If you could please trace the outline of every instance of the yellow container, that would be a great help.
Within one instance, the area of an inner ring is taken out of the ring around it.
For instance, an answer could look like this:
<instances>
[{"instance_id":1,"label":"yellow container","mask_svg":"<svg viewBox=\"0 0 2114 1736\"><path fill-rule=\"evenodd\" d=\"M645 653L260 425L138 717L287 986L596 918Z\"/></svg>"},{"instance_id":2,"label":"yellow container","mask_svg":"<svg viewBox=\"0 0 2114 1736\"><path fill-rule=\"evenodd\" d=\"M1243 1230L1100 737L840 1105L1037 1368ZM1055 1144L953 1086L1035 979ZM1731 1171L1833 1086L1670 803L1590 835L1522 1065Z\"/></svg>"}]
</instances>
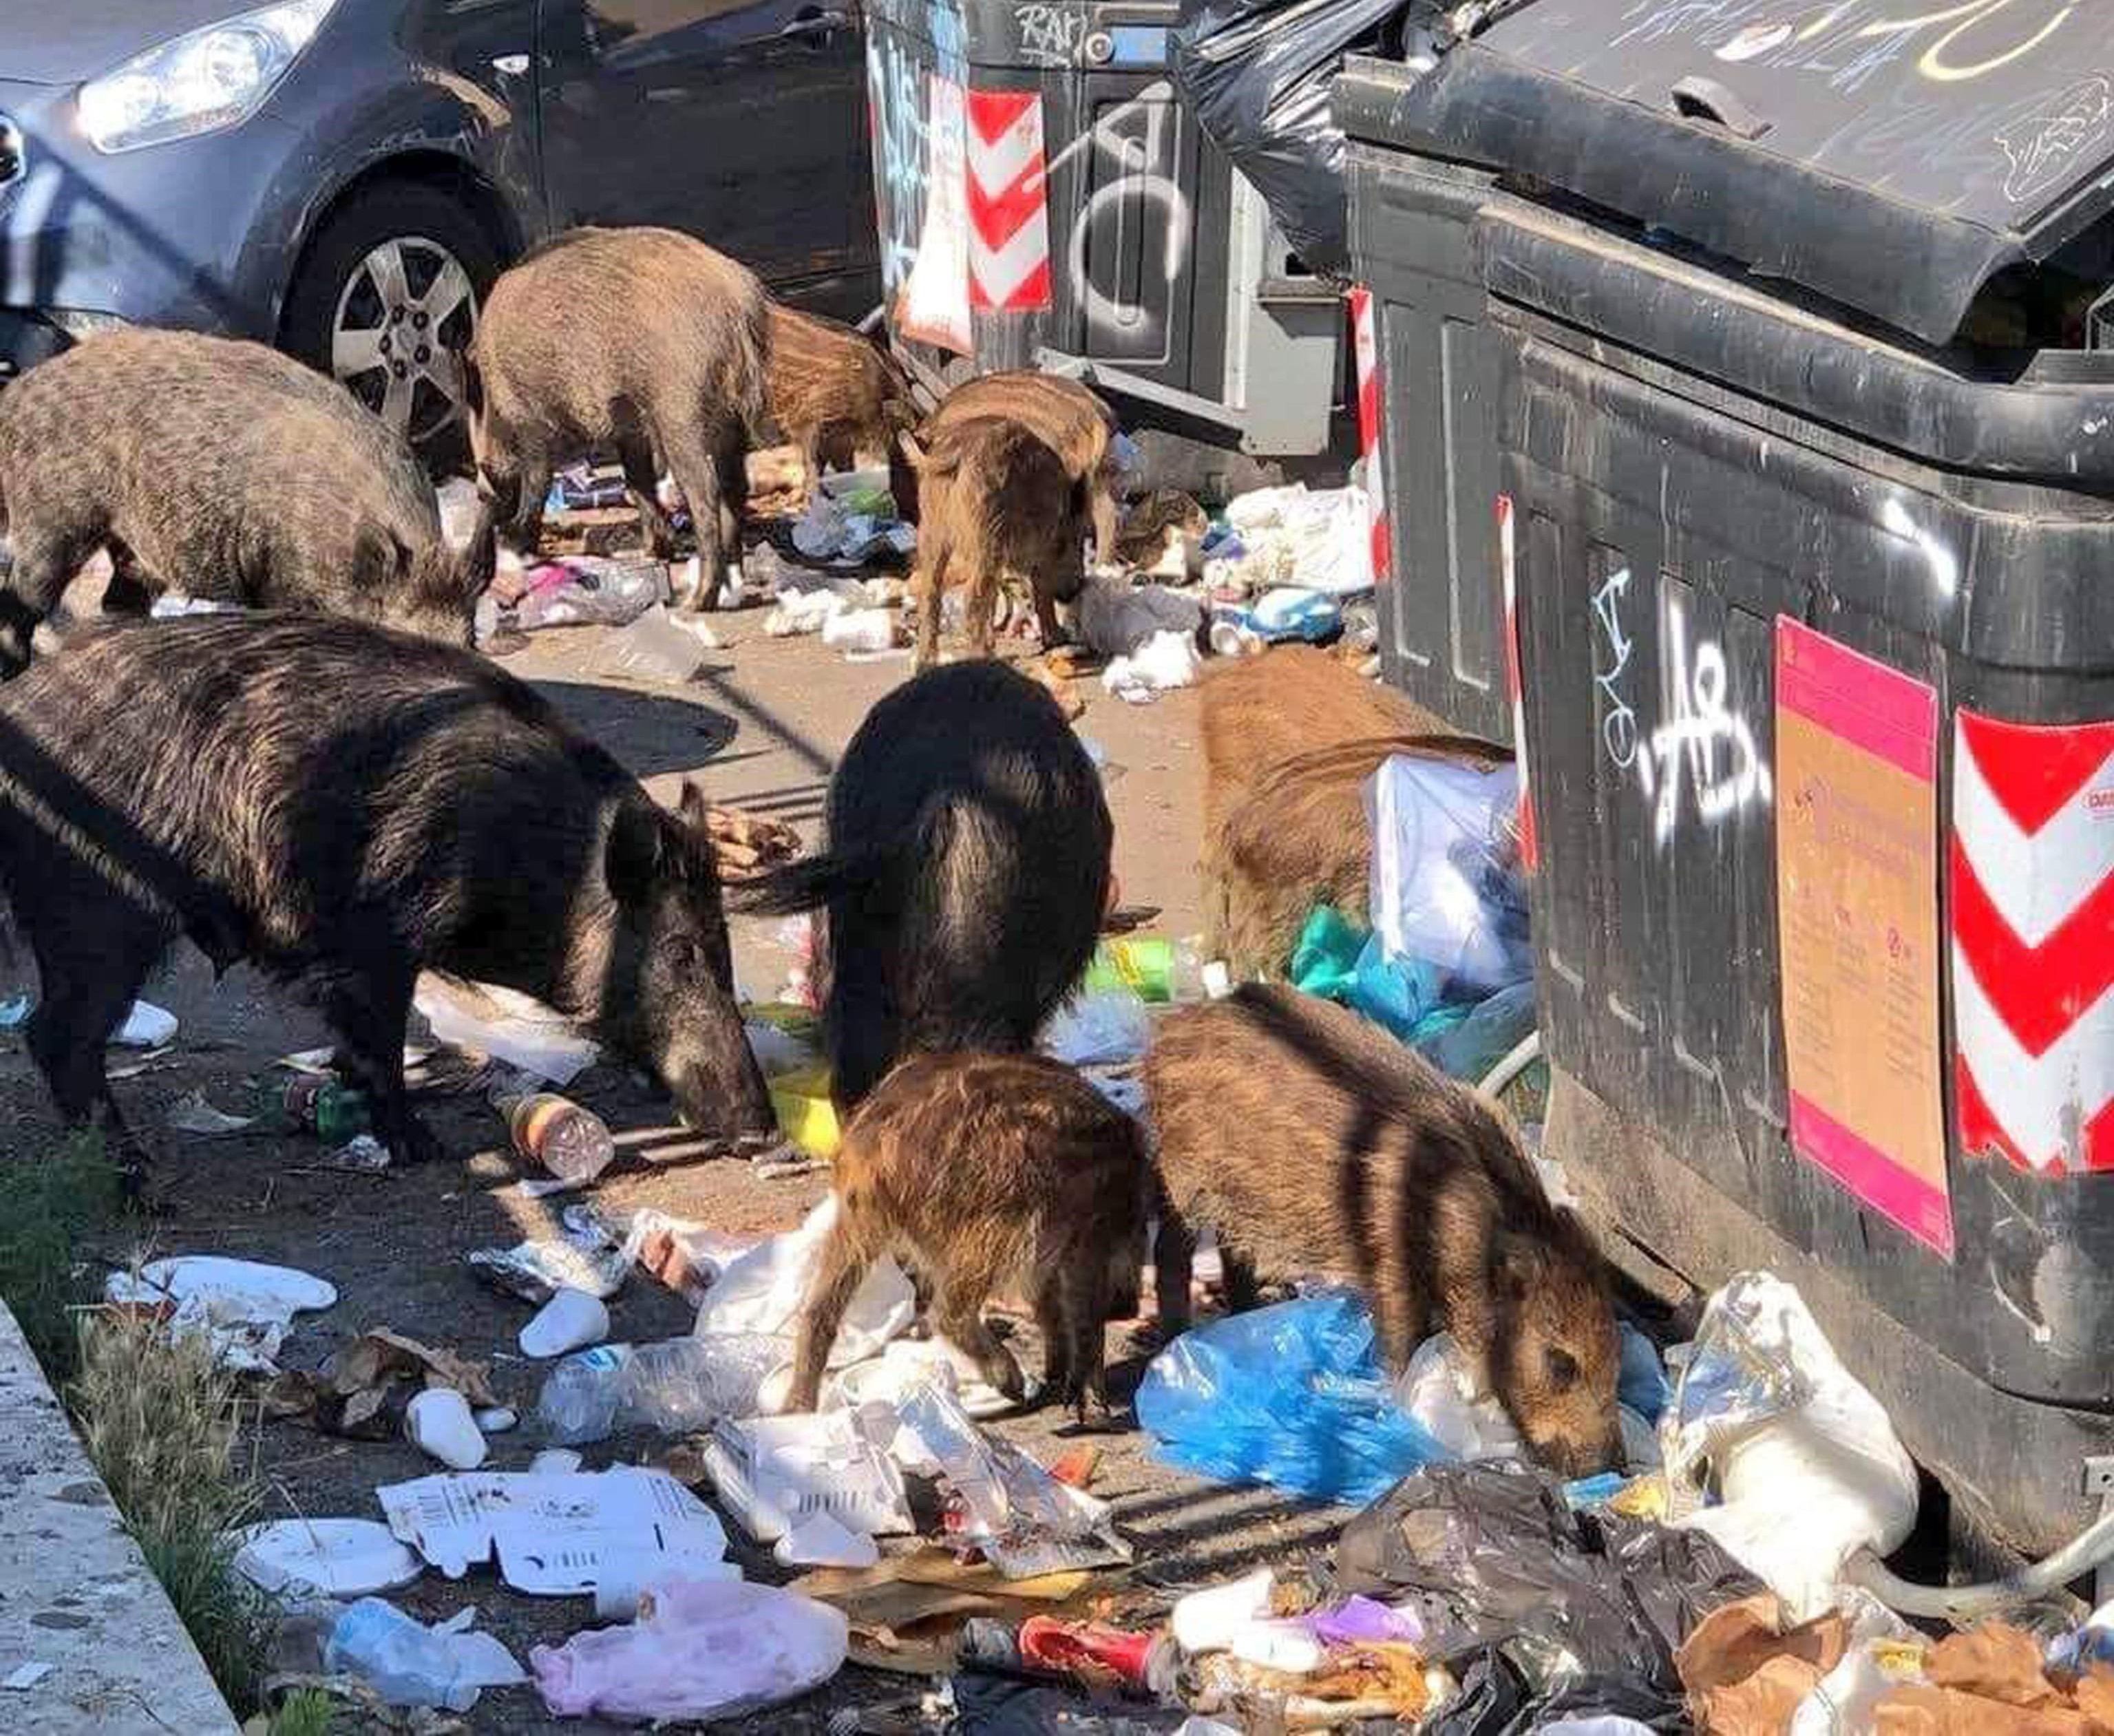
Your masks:
<instances>
[{"instance_id":1,"label":"yellow container","mask_svg":"<svg viewBox=\"0 0 2114 1736\"><path fill-rule=\"evenodd\" d=\"M840 1143L840 1131L831 1097L829 1069L818 1065L781 1074L767 1080L767 1086L782 1133L802 1150L819 1159L831 1157Z\"/></svg>"}]
</instances>

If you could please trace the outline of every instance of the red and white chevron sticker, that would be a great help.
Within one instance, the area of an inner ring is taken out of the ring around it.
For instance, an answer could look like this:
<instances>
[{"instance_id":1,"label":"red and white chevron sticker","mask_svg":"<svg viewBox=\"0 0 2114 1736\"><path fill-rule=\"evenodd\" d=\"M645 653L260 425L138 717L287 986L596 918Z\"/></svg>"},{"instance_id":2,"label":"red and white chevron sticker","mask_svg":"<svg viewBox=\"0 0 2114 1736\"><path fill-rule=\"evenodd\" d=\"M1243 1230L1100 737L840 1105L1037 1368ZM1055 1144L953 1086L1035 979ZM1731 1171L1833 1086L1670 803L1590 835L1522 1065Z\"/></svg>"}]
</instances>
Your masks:
<instances>
[{"instance_id":1,"label":"red and white chevron sticker","mask_svg":"<svg viewBox=\"0 0 2114 1736\"><path fill-rule=\"evenodd\" d=\"M2114 721L2057 727L2012 724L1961 710L1956 713L1950 877L1957 1124L1961 1148L1970 1154L1997 1151L2023 1169L2065 1173L2114 1170Z\"/></svg>"},{"instance_id":2,"label":"red and white chevron sticker","mask_svg":"<svg viewBox=\"0 0 2114 1736\"><path fill-rule=\"evenodd\" d=\"M1371 291L1361 286L1348 291L1352 322L1358 395L1357 412L1361 453L1366 462L1366 484L1370 514L1370 561L1375 583L1384 583L1390 571L1390 531L1384 504L1384 479L1381 441L1382 410L1380 372L1378 361L1375 314Z\"/></svg>"},{"instance_id":3,"label":"red and white chevron sticker","mask_svg":"<svg viewBox=\"0 0 2114 1736\"><path fill-rule=\"evenodd\" d=\"M970 232L970 284L972 307L983 311L1027 312L1046 310L1052 305L1044 135L1041 96L1034 91L970 89L967 96L967 199Z\"/></svg>"}]
</instances>

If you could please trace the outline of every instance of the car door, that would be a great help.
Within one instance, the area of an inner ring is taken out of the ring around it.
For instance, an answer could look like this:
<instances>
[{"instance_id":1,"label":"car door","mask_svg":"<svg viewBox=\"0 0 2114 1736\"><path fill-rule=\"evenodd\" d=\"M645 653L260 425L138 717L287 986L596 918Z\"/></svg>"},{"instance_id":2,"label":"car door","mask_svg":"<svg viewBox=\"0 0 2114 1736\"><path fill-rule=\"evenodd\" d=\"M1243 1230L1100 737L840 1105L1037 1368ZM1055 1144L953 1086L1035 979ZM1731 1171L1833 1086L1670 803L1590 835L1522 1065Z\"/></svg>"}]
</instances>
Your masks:
<instances>
[{"instance_id":1,"label":"car door","mask_svg":"<svg viewBox=\"0 0 2114 1736\"><path fill-rule=\"evenodd\" d=\"M555 227L583 222L663 225L693 233L780 284L844 271L872 252L863 57L855 0L542 0L540 47L543 82L539 106L547 196Z\"/></svg>"}]
</instances>

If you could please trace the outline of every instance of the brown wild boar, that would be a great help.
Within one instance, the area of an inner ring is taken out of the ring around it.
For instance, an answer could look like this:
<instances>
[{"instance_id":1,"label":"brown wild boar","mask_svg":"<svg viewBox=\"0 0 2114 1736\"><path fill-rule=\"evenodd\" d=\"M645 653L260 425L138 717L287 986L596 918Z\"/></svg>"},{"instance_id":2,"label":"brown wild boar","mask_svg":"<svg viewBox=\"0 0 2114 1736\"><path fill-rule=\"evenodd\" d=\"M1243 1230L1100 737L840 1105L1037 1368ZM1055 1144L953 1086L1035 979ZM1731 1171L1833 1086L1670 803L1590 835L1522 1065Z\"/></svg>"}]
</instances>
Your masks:
<instances>
[{"instance_id":1,"label":"brown wild boar","mask_svg":"<svg viewBox=\"0 0 2114 1736\"><path fill-rule=\"evenodd\" d=\"M913 428L918 418L906 373L881 347L841 323L774 304L770 308L769 408L781 438L801 448L807 498L812 500L825 465L890 463L899 437Z\"/></svg>"},{"instance_id":2,"label":"brown wild boar","mask_svg":"<svg viewBox=\"0 0 2114 1736\"><path fill-rule=\"evenodd\" d=\"M186 333L139 329L96 337L30 370L0 396L0 528L11 541L14 570L0 593L0 674L16 674L29 662L33 634L85 561L106 547L113 570L102 602L108 611L145 614L154 595L172 589L202 599L365 619L467 647L476 599L492 576L495 547L488 507L469 549L459 556L443 540L433 488L408 446L341 387L266 346Z\"/></svg>"},{"instance_id":3,"label":"brown wild boar","mask_svg":"<svg viewBox=\"0 0 2114 1736\"><path fill-rule=\"evenodd\" d=\"M1591 1474L1622 1462L1616 1395L1620 1350L1609 1285L1590 1234L1572 1212L1552 1207L1508 1125L1494 1106L1346 1009L1284 989L1249 986L1224 1001L1183 1010L1165 1020L1144 1065L1145 1089L1165 1206L1155 1254L1162 1321L1170 1332L1186 1326L1193 1232L1211 1226L1229 1257L1229 1289L1252 1294L1252 1276L1236 1285L1237 1265L1288 1276L1315 1271L1349 1278L1370 1299L1382 1358L1396 1372L1431 1330L1447 1328L1514 1422L1532 1454L1568 1477Z\"/></svg>"},{"instance_id":4,"label":"brown wild boar","mask_svg":"<svg viewBox=\"0 0 2114 1736\"><path fill-rule=\"evenodd\" d=\"M673 532L655 497L664 465L684 492L697 537L698 593L678 600L690 608L712 607L739 552L739 510L747 492L746 456L766 419L770 327L766 294L751 271L688 236L658 228L583 228L538 247L500 277L487 300L464 368L474 455L511 536L524 555L533 553L540 534L542 505L556 466L595 452L614 451L655 556L665 559L674 551Z\"/></svg>"},{"instance_id":5,"label":"brown wild boar","mask_svg":"<svg viewBox=\"0 0 2114 1736\"><path fill-rule=\"evenodd\" d=\"M1009 582L1029 587L1046 649L1064 640L1055 604L1076 598L1086 579L1082 545L1086 506L1083 492L1053 448L1028 428L1003 416L950 421L923 452L906 436L904 450L921 478L922 515L912 591L919 609L916 667L930 669L938 660L942 597L950 584L966 588L965 621L972 650L978 658L992 656L1000 593Z\"/></svg>"},{"instance_id":6,"label":"brown wild boar","mask_svg":"<svg viewBox=\"0 0 2114 1736\"><path fill-rule=\"evenodd\" d=\"M1046 1346L1045 1387L1085 1419L1091 1402L1106 1413L1103 1333L1117 1264L1137 1248L1148 1171L1137 1125L1071 1069L1036 1055L964 1052L917 1056L899 1065L862 1104L834 1158L838 1216L817 1260L799 1336L789 1408L812 1411L842 1317L874 1260L899 1251L930 1286L935 1330L973 1358L987 1383L1018 1402L1026 1395L1019 1363L982 1321L983 1303L1001 1285L1027 1290Z\"/></svg>"},{"instance_id":7,"label":"brown wild boar","mask_svg":"<svg viewBox=\"0 0 2114 1736\"><path fill-rule=\"evenodd\" d=\"M1068 474L1081 485L1088 505L1097 559L1105 562L1116 557L1118 479L1111 446L1119 428L1113 412L1098 396L1078 382L1059 376L1017 369L972 378L954 388L917 430L917 444L927 450L951 424L996 415L1005 417L1032 430L1059 455ZM913 467L898 461L892 477L899 511L922 524L919 479Z\"/></svg>"}]
</instances>

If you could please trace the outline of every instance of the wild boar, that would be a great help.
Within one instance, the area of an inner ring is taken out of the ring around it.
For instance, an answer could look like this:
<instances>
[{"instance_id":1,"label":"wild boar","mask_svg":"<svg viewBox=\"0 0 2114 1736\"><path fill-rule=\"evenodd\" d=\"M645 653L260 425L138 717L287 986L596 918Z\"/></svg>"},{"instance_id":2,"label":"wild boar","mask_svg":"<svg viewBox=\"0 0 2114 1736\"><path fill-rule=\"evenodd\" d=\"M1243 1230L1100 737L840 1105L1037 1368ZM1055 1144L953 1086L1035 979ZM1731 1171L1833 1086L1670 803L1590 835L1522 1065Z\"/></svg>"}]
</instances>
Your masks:
<instances>
[{"instance_id":1,"label":"wild boar","mask_svg":"<svg viewBox=\"0 0 2114 1736\"><path fill-rule=\"evenodd\" d=\"M826 464L844 466L891 461L898 439L917 425L917 415L907 374L884 349L845 325L775 304L770 308L771 342L768 375L770 412L782 438L800 447L807 496L812 500Z\"/></svg>"},{"instance_id":2,"label":"wild boar","mask_svg":"<svg viewBox=\"0 0 2114 1736\"><path fill-rule=\"evenodd\" d=\"M1027 1050L1090 962L1106 901L1113 828L1097 772L1047 692L1004 664L978 661L919 674L877 703L853 736L830 782L825 853L777 871L739 895L744 906L779 914L822 910L817 975L835 1099L842 1110L855 1107L902 1055L923 1051Z\"/></svg>"},{"instance_id":3,"label":"wild boar","mask_svg":"<svg viewBox=\"0 0 2114 1736\"><path fill-rule=\"evenodd\" d=\"M1103 1331L1117 1258L1137 1247L1147 1170L1137 1125L1068 1067L1037 1056L967 1052L914 1056L899 1065L859 1106L833 1160L838 1212L811 1279L791 1385L791 1408L812 1411L841 1317L874 1260L899 1252L930 1285L934 1328L975 1360L986 1381L1018 1403L1027 1395L1019 1363L984 1323L981 1309L995 1289L1007 1288L1032 1299L1046 1350L1045 1388L1085 1419L1091 1403L1107 1413Z\"/></svg>"},{"instance_id":4,"label":"wild boar","mask_svg":"<svg viewBox=\"0 0 2114 1736\"><path fill-rule=\"evenodd\" d=\"M27 1043L66 1120L114 1120L103 1047L158 958L179 936L190 938L221 971L244 959L310 996L337 1031L341 1068L371 1097L376 1135L408 1161L437 1148L406 1100L401 1057L415 976L428 967L523 991L580 1021L615 1051L659 1077L692 1125L726 1139L771 1135L772 1110L733 999L730 952L702 797L686 788L680 814L663 811L606 752L570 731L540 695L474 653L343 621L263 613L100 627L0 690L0 889L38 962L42 985Z\"/></svg>"},{"instance_id":5,"label":"wild boar","mask_svg":"<svg viewBox=\"0 0 2114 1736\"><path fill-rule=\"evenodd\" d=\"M1095 539L1096 558L1105 562L1115 558L1119 478L1113 455L1118 422L1107 404L1087 387L1068 378L1014 369L978 376L954 387L916 432L917 446L928 450L950 424L996 415L1009 419L1036 434L1059 456L1067 473L1082 489ZM899 511L922 524L921 484L913 466L899 460L892 476Z\"/></svg>"},{"instance_id":6,"label":"wild boar","mask_svg":"<svg viewBox=\"0 0 2114 1736\"><path fill-rule=\"evenodd\" d=\"M464 369L474 453L511 539L528 555L539 540L543 504L556 466L575 458L610 451L620 460L631 498L657 558L673 554L673 530L656 497L664 465L684 493L698 541L698 591L680 600L691 608L712 607L739 555L739 510L747 490L746 456L766 421L771 335L767 299L754 273L699 241L668 229L576 229L532 251L493 285Z\"/></svg>"},{"instance_id":7,"label":"wild boar","mask_svg":"<svg viewBox=\"0 0 2114 1736\"><path fill-rule=\"evenodd\" d=\"M28 665L34 632L89 557L107 547L113 570L103 600L106 611L142 614L164 589L226 602L345 615L468 646L476 598L492 578L496 543L488 510L463 555L444 543L433 488L406 444L341 387L263 345L181 332L138 329L96 337L32 369L0 396L0 528L12 543L13 572L0 592L0 673L13 675Z\"/></svg>"},{"instance_id":8,"label":"wild boar","mask_svg":"<svg viewBox=\"0 0 2114 1736\"><path fill-rule=\"evenodd\" d=\"M1447 1328L1539 1459L1568 1477L1590 1474L1622 1463L1616 1395L1620 1350L1609 1285L1590 1234L1571 1212L1552 1207L1507 1123L1494 1106L1348 1010L1286 989L1249 986L1227 1000L1179 1011L1165 1020L1144 1065L1146 1097L1165 1207L1155 1255L1163 1326L1176 1332L1187 1321L1190 1236L1208 1225L1237 1258L1279 1276L1322 1271L1352 1280L1371 1300L1384 1362L1398 1372L1430 1331Z\"/></svg>"},{"instance_id":9,"label":"wild boar","mask_svg":"<svg viewBox=\"0 0 2114 1736\"><path fill-rule=\"evenodd\" d=\"M1077 599L1086 581L1082 548L1086 504L1082 491L1052 447L1026 427L1002 416L950 421L922 452L906 436L905 454L919 474L922 503L917 554L910 585L919 610L915 667L927 670L938 662L943 595L951 584L965 588L965 622L973 656L987 658L993 653L999 598L1009 584L1029 589L1046 649L1064 642L1055 604Z\"/></svg>"}]
</instances>

